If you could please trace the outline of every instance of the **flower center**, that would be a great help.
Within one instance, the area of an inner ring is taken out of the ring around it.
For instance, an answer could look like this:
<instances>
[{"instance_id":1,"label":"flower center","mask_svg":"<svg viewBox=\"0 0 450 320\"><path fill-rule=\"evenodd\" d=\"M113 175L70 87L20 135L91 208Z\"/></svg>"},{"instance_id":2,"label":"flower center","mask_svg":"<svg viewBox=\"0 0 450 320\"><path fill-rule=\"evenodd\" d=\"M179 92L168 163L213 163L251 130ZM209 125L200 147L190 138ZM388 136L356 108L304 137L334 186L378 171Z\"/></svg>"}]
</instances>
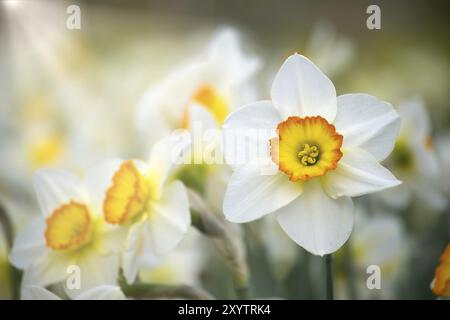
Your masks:
<instances>
[{"instance_id":1,"label":"flower center","mask_svg":"<svg viewBox=\"0 0 450 320\"><path fill-rule=\"evenodd\" d=\"M205 108L210 112L218 124L222 124L229 113L229 105L227 99L221 95L210 85L205 84L199 87L194 93L191 98L191 101L196 103ZM190 119L190 115L187 107L183 119L183 127L188 129Z\"/></svg>"},{"instance_id":2,"label":"flower center","mask_svg":"<svg viewBox=\"0 0 450 320\"><path fill-rule=\"evenodd\" d=\"M46 220L47 228L45 232L45 235L47 246L53 249L60 250L67 250L79 248L92 240L93 226L90 213L86 205L72 201L63 205L54 211L51 216Z\"/></svg>"},{"instance_id":3,"label":"flower center","mask_svg":"<svg viewBox=\"0 0 450 320\"><path fill-rule=\"evenodd\" d=\"M278 164L279 170L288 175L291 181L301 180L305 181L311 178L324 175L330 170L336 169L338 161L343 157L341 150L343 139L342 135L337 133L334 126L325 119L319 116L301 118L299 117L290 117L286 120L278 124L277 131L279 136L270 140L271 154L273 161Z\"/></svg>"},{"instance_id":4,"label":"flower center","mask_svg":"<svg viewBox=\"0 0 450 320\"><path fill-rule=\"evenodd\" d=\"M113 183L107 191L103 206L105 219L108 223L115 224L125 224L136 220L147 210L147 206L150 199L151 191L150 185L143 175L138 170L132 161L128 160L123 163L113 177Z\"/></svg>"}]
</instances>

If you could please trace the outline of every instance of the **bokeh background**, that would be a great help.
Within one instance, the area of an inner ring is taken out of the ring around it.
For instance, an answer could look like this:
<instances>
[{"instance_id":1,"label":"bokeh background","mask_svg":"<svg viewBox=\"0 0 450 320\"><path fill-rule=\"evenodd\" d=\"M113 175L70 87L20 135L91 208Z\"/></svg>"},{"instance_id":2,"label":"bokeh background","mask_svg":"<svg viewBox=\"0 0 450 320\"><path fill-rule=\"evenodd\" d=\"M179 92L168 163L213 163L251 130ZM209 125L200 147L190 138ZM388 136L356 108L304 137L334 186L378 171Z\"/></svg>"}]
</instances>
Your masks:
<instances>
[{"instance_id":1,"label":"bokeh background","mask_svg":"<svg viewBox=\"0 0 450 320\"><path fill-rule=\"evenodd\" d=\"M134 111L142 95L182 61L204 50L214 33L226 26L239 31L243 51L261 58L262 67L253 82L258 99L267 98L274 74L287 56L295 52L304 54L317 64L334 82L338 94L357 92L369 93L396 106L419 102L429 114L434 153L440 164L438 178L433 181L440 199L419 190L403 204L395 205L379 195L357 199L358 213L354 231L348 243L335 256L336 297L341 298L368 299L433 299L430 287L439 258L450 239L449 195L450 145L450 46L449 19L450 5L448 1L286 1L130 0L53 1L37 0L10 1L0 0L0 199L3 226L0 241L0 298L14 298L20 273L9 265L7 256L14 234L34 215L39 214L31 183L32 173L41 166L57 166L81 172L88 166L112 157L141 157L146 155L150 146L137 134L133 124ZM241 227L250 266L252 296L309 299L324 298L324 268L322 259L308 254L285 236L271 217ZM140 272L142 281L162 283L185 283L201 286L220 298L233 298L232 276L212 245L194 230L187 240L160 265ZM381 290L368 290L366 286L366 267L371 264L381 265L383 278ZM81 7L81 30L67 30L66 25L66 8L71 3ZM381 7L381 30L368 30L366 8L373 3ZM390 160L394 173L402 175L402 161ZM216 196L220 198L224 190L217 189ZM420 176L421 170L409 174Z\"/></svg>"}]
</instances>

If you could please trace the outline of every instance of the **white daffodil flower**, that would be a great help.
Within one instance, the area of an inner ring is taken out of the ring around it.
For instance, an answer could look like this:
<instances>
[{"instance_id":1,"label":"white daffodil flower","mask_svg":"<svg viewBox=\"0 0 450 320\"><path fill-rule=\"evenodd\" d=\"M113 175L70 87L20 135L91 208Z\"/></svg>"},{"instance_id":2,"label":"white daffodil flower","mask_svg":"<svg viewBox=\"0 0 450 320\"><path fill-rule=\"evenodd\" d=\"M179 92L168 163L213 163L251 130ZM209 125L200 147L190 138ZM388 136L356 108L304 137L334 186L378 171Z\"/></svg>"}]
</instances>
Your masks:
<instances>
[{"instance_id":1,"label":"white daffodil flower","mask_svg":"<svg viewBox=\"0 0 450 320\"><path fill-rule=\"evenodd\" d=\"M16 237L10 257L11 264L25 271L22 283L23 288L30 285L45 286L73 279L77 286L64 286L67 295L73 297L91 288L101 285L116 285L119 268L119 261L120 241L122 234L120 229L106 224L103 219L100 199L90 195L92 187L90 181L96 181L97 177L95 172L86 175L84 181L72 174L62 170L52 169L41 169L35 174L34 185L43 217L35 220L26 225Z\"/></svg>"},{"instance_id":2,"label":"white daffodil flower","mask_svg":"<svg viewBox=\"0 0 450 320\"><path fill-rule=\"evenodd\" d=\"M249 99L250 90L246 82L256 72L260 64L258 58L245 56L240 47L238 33L234 29L226 28L216 33L205 53L192 59L172 72L156 86L150 88L142 98L136 110L135 121L137 128L142 132L145 139L158 139L169 134L174 130L181 128L192 129L192 124L197 122L203 125L203 129L219 127L232 109L237 105L241 105L243 99Z\"/></svg>"},{"instance_id":3,"label":"white daffodil flower","mask_svg":"<svg viewBox=\"0 0 450 320\"><path fill-rule=\"evenodd\" d=\"M185 187L180 181L170 181L169 176L177 160L189 144L189 139L185 140L185 135L172 135L155 144L153 148L148 162L138 160L112 161L98 169L102 177L96 181L97 194L103 197L103 208L104 218L107 223L123 227L127 234L124 241L121 263L127 283L133 283L141 266L153 264L153 257L165 254L177 246L187 232L191 222L189 204Z\"/></svg>"},{"instance_id":4,"label":"white daffodil flower","mask_svg":"<svg viewBox=\"0 0 450 320\"><path fill-rule=\"evenodd\" d=\"M400 118L391 105L367 94L348 94L337 97L334 85L310 60L296 53L287 59L276 76L271 91L272 101L261 101L244 106L230 115L224 123L225 134L234 133L238 142L244 140L249 130L267 130L272 134L271 138L261 143L254 139L247 139L252 149L263 150L257 154L251 154L244 165L236 165L225 195L223 208L225 216L229 221L241 223L255 220L271 212L276 212L278 222L291 239L313 254L322 255L334 252L347 240L352 230L354 217L352 197L380 191L401 184L380 162L389 155L393 148L400 124ZM233 148L225 147L226 159L236 159ZM271 169L271 174L266 170L268 165Z\"/></svg>"},{"instance_id":5,"label":"white daffodil flower","mask_svg":"<svg viewBox=\"0 0 450 320\"><path fill-rule=\"evenodd\" d=\"M104 285L89 289L73 298L73 300L125 300L125 297L119 286ZM21 300L63 300L62 298L56 295L50 291L42 287L36 286L28 286L22 289Z\"/></svg>"},{"instance_id":6,"label":"white daffodil flower","mask_svg":"<svg viewBox=\"0 0 450 320\"><path fill-rule=\"evenodd\" d=\"M415 99L404 103L399 106L398 111L402 119L401 129L394 149L386 164L403 182L402 185L387 192L383 192L378 195L383 202L395 208L402 208L409 204L413 197L420 200L436 211L442 211L447 204L447 200L440 185L441 174L440 165L431 134L431 122L426 109L420 99Z\"/></svg>"}]
</instances>

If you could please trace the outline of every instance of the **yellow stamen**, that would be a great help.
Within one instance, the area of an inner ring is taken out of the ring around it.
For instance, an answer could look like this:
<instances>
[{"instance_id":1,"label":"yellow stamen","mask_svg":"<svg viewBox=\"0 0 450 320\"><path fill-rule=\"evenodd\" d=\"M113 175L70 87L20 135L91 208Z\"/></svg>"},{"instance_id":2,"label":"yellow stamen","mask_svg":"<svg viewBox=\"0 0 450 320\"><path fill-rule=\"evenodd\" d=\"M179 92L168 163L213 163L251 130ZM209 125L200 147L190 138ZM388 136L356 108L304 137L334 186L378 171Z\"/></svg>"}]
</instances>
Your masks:
<instances>
[{"instance_id":1,"label":"yellow stamen","mask_svg":"<svg viewBox=\"0 0 450 320\"><path fill-rule=\"evenodd\" d=\"M304 144L301 150L298 154L298 156L300 159L301 163L305 166L307 166L315 164L319 155L319 151L318 147L314 145L312 146L311 147L308 143Z\"/></svg>"},{"instance_id":2,"label":"yellow stamen","mask_svg":"<svg viewBox=\"0 0 450 320\"><path fill-rule=\"evenodd\" d=\"M52 215L46 220L47 228L45 232L45 235L47 246L53 249L64 250L76 249L90 242L92 235L92 223L90 213L86 205L72 201L67 204L63 205L54 211Z\"/></svg>"}]
</instances>

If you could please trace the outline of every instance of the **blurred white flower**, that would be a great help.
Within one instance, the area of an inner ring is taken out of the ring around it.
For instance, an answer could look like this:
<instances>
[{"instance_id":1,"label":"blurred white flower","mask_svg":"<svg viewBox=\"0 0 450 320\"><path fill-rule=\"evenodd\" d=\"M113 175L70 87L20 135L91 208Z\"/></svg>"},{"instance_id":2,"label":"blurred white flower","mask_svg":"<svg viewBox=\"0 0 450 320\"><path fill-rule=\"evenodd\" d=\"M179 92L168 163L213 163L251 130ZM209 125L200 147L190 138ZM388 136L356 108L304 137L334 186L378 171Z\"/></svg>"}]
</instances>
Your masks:
<instances>
[{"instance_id":1,"label":"blurred white flower","mask_svg":"<svg viewBox=\"0 0 450 320\"><path fill-rule=\"evenodd\" d=\"M268 255L274 264L276 273L282 278L289 271L296 259L298 252L298 247L283 230L277 222L275 215L267 215L261 222L260 231L263 236L261 237L268 251Z\"/></svg>"},{"instance_id":2,"label":"blurred white flower","mask_svg":"<svg viewBox=\"0 0 450 320\"><path fill-rule=\"evenodd\" d=\"M73 300L124 300L125 297L119 286L115 286L105 285L104 286L100 286L89 289L73 298ZM38 286L28 286L22 289L21 299L24 300L64 300L50 291L42 287Z\"/></svg>"},{"instance_id":3,"label":"blurred white flower","mask_svg":"<svg viewBox=\"0 0 450 320\"><path fill-rule=\"evenodd\" d=\"M208 202L216 209L222 208L222 199L220 190L224 190L230 175L229 169L224 166L218 166L205 160L204 154L209 150L214 150L214 159L221 159L221 137L220 132L210 130L219 128L229 113L242 103L253 100L253 88L248 81L259 69L260 61L255 57L244 54L241 48L238 30L230 28L225 28L218 31L213 37L205 52L193 57L175 69L165 78L160 82L149 89L140 100L135 115L135 123L140 134L140 138L147 143L165 136L175 130L183 128L189 130L198 143L193 143L200 148L193 147L188 158L198 165L183 168L188 180L197 179Z\"/></svg>"},{"instance_id":4,"label":"blurred white flower","mask_svg":"<svg viewBox=\"0 0 450 320\"><path fill-rule=\"evenodd\" d=\"M350 276L354 278L358 299L392 299L396 297L396 291L404 275L410 252L410 243L400 220L395 215L387 214L383 212L377 212L369 216L362 206L356 206L357 215L350 245L351 263L353 264L354 274ZM366 285L367 276L367 268L372 265L377 265L381 271L381 290L369 290ZM348 284L349 278L338 277L336 282L338 289L342 296L341 298L348 298L344 291ZM343 260L346 257L341 256Z\"/></svg>"},{"instance_id":5,"label":"blurred white flower","mask_svg":"<svg viewBox=\"0 0 450 320\"><path fill-rule=\"evenodd\" d=\"M445 133L437 137L435 145L439 160L440 168L441 168L440 175L440 180L442 189L446 192L447 195L450 195L450 133Z\"/></svg>"},{"instance_id":6,"label":"blurred white flower","mask_svg":"<svg viewBox=\"0 0 450 320\"><path fill-rule=\"evenodd\" d=\"M153 283L171 285L175 285L180 284L196 286L200 285L200 274L205 264L204 248L202 248L201 238L199 238L199 234L194 232L189 232L186 236L180 243L176 249L165 256L161 258L155 256L152 265L142 268L139 273L139 278L141 282Z\"/></svg>"},{"instance_id":7,"label":"blurred white flower","mask_svg":"<svg viewBox=\"0 0 450 320\"><path fill-rule=\"evenodd\" d=\"M190 129L196 121L202 124L205 129L220 126L231 110L244 101L250 99L251 88L247 84L248 79L254 75L260 64L257 58L244 55L240 48L238 32L230 28L225 28L215 34L205 53L191 59L181 66L177 68L158 84L150 88L141 99L137 108L135 116L135 122L138 129L142 134L144 139L158 139L165 136L174 130L180 128Z\"/></svg>"},{"instance_id":8,"label":"blurred white flower","mask_svg":"<svg viewBox=\"0 0 450 320\"><path fill-rule=\"evenodd\" d=\"M84 180L68 172L55 169L41 169L35 174L34 185L41 211L43 216L31 222L22 229L16 237L10 257L11 264L25 271L22 283L23 288L30 285L45 286L62 282L70 276L69 267L78 265L80 272L80 288L75 288L64 286L65 292L72 298L88 289L102 285L112 285L116 283L119 269L119 260L118 256L122 234L120 229L104 223L101 208L101 199L92 195L91 190L94 186L90 183L98 179L97 173L93 171L86 175Z\"/></svg>"},{"instance_id":9,"label":"blurred white flower","mask_svg":"<svg viewBox=\"0 0 450 320\"><path fill-rule=\"evenodd\" d=\"M169 179L175 164L188 145L189 139L185 140L186 136L180 135L171 135L155 144L153 148L148 162L138 160L110 161L97 169L102 178L94 182L97 190L96 194L103 198L103 211L106 222L123 227L127 234L124 242L121 263L127 282L131 284L135 279L140 267L153 264L154 256L160 256L169 252L181 241L188 230L191 222L190 217L189 204L185 187L180 181L173 181Z\"/></svg>"},{"instance_id":10,"label":"blurred white flower","mask_svg":"<svg viewBox=\"0 0 450 320\"><path fill-rule=\"evenodd\" d=\"M334 25L327 21L319 21L315 24L306 47L306 52L312 59L319 68L329 76L335 76L343 72L350 65L356 54L355 46L351 39L338 33Z\"/></svg>"},{"instance_id":11,"label":"blurred white flower","mask_svg":"<svg viewBox=\"0 0 450 320\"><path fill-rule=\"evenodd\" d=\"M228 221L241 223L255 220L271 212L276 212L278 221L286 233L298 244L313 254L322 255L334 252L349 238L353 225L353 205L351 197L376 192L401 184L389 171L379 164L392 150L400 125L400 118L391 105L366 94L350 94L337 97L334 85L313 63L303 56L296 54L288 58L276 76L271 91L272 101L261 101L244 106L230 115L225 122L224 128L237 135L237 139L242 141L245 137L238 134L250 130L266 129L272 133L272 138L262 146L250 147L254 150L265 150L261 158L247 159L247 163L237 167L232 176L225 195L223 210ZM226 159L234 159L234 150L226 148ZM251 138L249 143L259 143ZM267 174L269 164L272 174Z\"/></svg>"},{"instance_id":12,"label":"blurred white flower","mask_svg":"<svg viewBox=\"0 0 450 320\"><path fill-rule=\"evenodd\" d=\"M379 193L378 196L386 203L394 208L402 208L409 204L413 198L419 199L436 211L441 211L447 206L447 200L443 194L440 185L441 174L442 174L431 134L431 123L426 109L420 99L415 99L401 104L398 108L402 121L400 132L394 149L391 155L387 160L386 165L405 183L386 192Z\"/></svg>"}]
</instances>

